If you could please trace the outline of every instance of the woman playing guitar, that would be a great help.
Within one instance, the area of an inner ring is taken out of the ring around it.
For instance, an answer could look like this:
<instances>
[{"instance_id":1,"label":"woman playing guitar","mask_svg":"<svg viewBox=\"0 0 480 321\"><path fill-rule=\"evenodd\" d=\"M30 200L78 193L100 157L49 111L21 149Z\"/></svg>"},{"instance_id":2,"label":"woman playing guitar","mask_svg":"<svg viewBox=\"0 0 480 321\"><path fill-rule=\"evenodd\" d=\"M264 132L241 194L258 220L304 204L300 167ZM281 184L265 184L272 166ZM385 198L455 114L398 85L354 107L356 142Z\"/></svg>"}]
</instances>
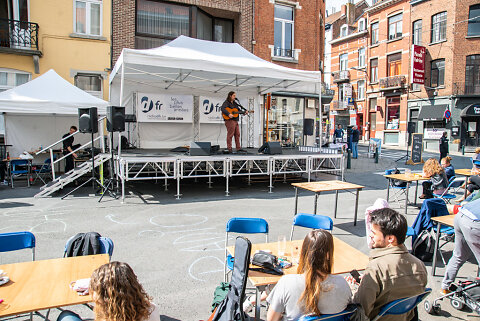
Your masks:
<instances>
[{"instance_id":1,"label":"woman playing guitar","mask_svg":"<svg viewBox=\"0 0 480 321\"><path fill-rule=\"evenodd\" d=\"M239 115L242 114L248 114L248 111L241 106L235 102L236 96L234 91L229 92L226 100L222 105L221 109L222 115L224 119L227 132L227 148L229 153L232 153L232 137L236 138L235 139L236 151L244 151L241 149L240 136L240 131L238 123Z\"/></svg>"}]
</instances>

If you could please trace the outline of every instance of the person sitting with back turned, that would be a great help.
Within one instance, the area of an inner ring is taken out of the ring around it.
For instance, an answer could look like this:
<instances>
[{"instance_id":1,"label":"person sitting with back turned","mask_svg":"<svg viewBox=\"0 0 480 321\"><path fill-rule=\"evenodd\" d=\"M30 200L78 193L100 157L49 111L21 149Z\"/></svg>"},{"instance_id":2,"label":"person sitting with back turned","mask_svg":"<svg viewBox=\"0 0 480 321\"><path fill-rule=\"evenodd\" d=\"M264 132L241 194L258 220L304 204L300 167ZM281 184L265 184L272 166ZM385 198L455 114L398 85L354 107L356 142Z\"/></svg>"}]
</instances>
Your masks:
<instances>
[{"instance_id":1,"label":"person sitting with back turned","mask_svg":"<svg viewBox=\"0 0 480 321\"><path fill-rule=\"evenodd\" d=\"M447 156L441 159L441 166L444 168L446 176L448 181L452 178L451 177L455 176L455 171L453 166L451 163L452 158L449 156Z\"/></svg>"},{"instance_id":2,"label":"person sitting with back turned","mask_svg":"<svg viewBox=\"0 0 480 321\"><path fill-rule=\"evenodd\" d=\"M426 199L433 198L433 193L440 195L443 193L448 186L448 180L444 169L436 159L430 157L425 163L423 169L423 176L431 179L422 183L423 189L423 194L418 198L422 199Z\"/></svg>"},{"instance_id":3,"label":"person sitting with back turned","mask_svg":"<svg viewBox=\"0 0 480 321\"><path fill-rule=\"evenodd\" d=\"M382 306L397 299L414 296L424 292L427 281L427 271L422 261L410 254L404 244L407 230L407 222L404 216L389 208L384 208L373 211L370 216L371 232L371 250L368 264L357 290L353 297L353 302L361 305L370 320L377 316ZM415 315L414 311L402 315L384 316L381 321L410 321ZM349 277L349 282L354 282L353 278Z\"/></svg>"},{"instance_id":4,"label":"person sitting with back turned","mask_svg":"<svg viewBox=\"0 0 480 321\"><path fill-rule=\"evenodd\" d=\"M126 263L118 262L111 262L98 267L92 274L90 282L90 291L95 305L94 309L95 321L160 321L160 315L158 307L150 301L151 299L138 281L137 277L130 266ZM63 310L58 317L56 321L82 321L79 315L69 310Z\"/></svg>"},{"instance_id":5,"label":"person sitting with back turned","mask_svg":"<svg viewBox=\"0 0 480 321\"><path fill-rule=\"evenodd\" d=\"M307 314L314 314L314 315L339 313L345 309L350 302L351 296L351 290L344 278L338 275L332 275L334 243L333 242L333 237L330 232L323 230L313 230L304 238L297 273L299 274L290 274L282 276L266 300L270 305L267 314L267 321L277 321L282 319L283 314L283 321L291 321L296 320L301 316Z\"/></svg>"}]
</instances>

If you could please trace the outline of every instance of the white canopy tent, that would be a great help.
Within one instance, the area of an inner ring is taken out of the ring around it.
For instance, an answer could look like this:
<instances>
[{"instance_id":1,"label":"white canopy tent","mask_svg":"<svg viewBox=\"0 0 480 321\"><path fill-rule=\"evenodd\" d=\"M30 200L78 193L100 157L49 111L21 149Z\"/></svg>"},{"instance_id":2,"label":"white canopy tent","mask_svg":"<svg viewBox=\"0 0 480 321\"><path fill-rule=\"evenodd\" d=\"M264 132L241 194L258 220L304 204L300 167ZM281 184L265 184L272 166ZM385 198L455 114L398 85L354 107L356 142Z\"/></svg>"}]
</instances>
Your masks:
<instances>
[{"instance_id":1,"label":"white canopy tent","mask_svg":"<svg viewBox=\"0 0 480 321\"><path fill-rule=\"evenodd\" d=\"M41 146L45 147L61 138L63 134L67 133L71 125L78 125L78 107L97 107L99 114L105 114L108 102L93 96L73 85L58 75L55 71L51 69L42 75L24 84L0 93L0 112L4 114L5 128L5 140L7 144L12 145L9 150L13 158L23 152L36 150ZM88 142L89 135L76 135L76 143Z\"/></svg>"},{"instance_id":2,"label":"white canopy tent","mask_svg":"<svg viewBox=\"0 0 480 321\"><path fill-rule=\"evenodd\" d=\"M135 114L139 113L136 103L136 93L142 93L223 97L224 100L229 91L237 91L237 97L250 99L248 107L255 109L254 130L254 145L258 147L262 129L260 103L261 95L274 91L286 91L316 94L320 92L321 73L317 71L306 71L288 68L266 61L252 54L236 43L224 43L207 41L181 36L166 45L156 48L143 50L123 49L110 76L110 100L113 105L126 106L127 113ZM199 126L198 140L212 141L224 146L225 133L221 133L224 124L195 124L195 116L193 123L137 123L138 146L144 148L168 148L186 144L194 140L194 127Z\"/></svg>"}]
</instances>

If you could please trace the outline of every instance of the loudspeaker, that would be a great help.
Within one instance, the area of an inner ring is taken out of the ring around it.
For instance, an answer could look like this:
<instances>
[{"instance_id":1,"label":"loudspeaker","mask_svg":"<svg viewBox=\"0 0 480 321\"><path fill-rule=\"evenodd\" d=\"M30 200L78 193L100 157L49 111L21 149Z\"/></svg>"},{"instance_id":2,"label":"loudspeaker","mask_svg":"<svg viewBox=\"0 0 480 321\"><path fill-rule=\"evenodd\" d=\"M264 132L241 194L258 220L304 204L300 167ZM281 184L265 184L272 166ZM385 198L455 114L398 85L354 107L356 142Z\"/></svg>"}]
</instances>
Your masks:
<instances>
[{"instance_id":1,"label":"loudspeaker","mask_svg":"<svg viewBox=\"0 0 480 321\"><path fill-rule=\"evenodd\" d=\"M282 154L282 148L280 144L280 142L265 142L258 150L258 152L261 153L271 155L278 154Z\"/></svg>"},{"instance_id":2,"label":"loudspeaker","mask_svg":"<svg viewBox=\"0 0 480 321\"><path fill-rule=\"evenodd\" d=\"M306 118L305 117L303 124L303 135L307 135L310 136L314 134L314 119Z\"/></svg>"},{"instance_id":3,"label":"loudspeaker","mask_svg":"<svg viewBox=\"0 0 480 321\"><path fill-rule=\"evenodd\" d=\"M211 155L211 143L209 142L191 142L190 147L190 155L193 156L207 156Z\"/></svg>"},{"instance_id":4,"label":"loudspeaker","mask_svg":"<svg viewBox=\"0 0 480 321\"><path fill-rule=\"evenodd\" d=\"M415 122L411 121L409 121L407 127L407 132L410 134L415 133L416 129L416 126Z\"/></svg>"},{"instance_id":5,"label":"loudspeaker","mask_svg":"<svg viewBox=\"0 0 480 321\"><path fill-rule=\"evenodd\" d=\"M107 131L110 132L123 132L125 129L125 107L111 106L107 106Z\"/></svg>"},{"instance_id":6,"label":"loudspeaker","mask_svg":"<svg viewBox=\"0 0 480 321\"><path fill-rule=\"evenodd\" d=\"M96 107L92 107L90 108L80 108L78 109L79 121L79 131L83 133L97 133L98 131L98 118L97 109Z\"/></svg>"}]
</instances>

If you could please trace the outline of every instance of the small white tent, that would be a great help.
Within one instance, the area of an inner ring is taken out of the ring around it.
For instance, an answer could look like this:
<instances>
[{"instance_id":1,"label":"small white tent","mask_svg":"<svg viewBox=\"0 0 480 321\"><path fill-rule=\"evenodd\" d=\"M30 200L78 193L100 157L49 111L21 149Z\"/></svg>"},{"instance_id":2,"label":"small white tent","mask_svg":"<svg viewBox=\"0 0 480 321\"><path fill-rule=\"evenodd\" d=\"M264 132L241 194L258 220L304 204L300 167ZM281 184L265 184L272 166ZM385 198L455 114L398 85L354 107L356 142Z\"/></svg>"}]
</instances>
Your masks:
<instances>
[{"instance_id":1,"label":"small white tent","mask_svg":"<svg viewBox=\"0 0 480 321\"><path fill-rule=\"evenodd\" d=\"M255 99L254 144L258 145L262 130L261 115L259 103L262 94L274 91L289 91L318 94L320 87L320 71L306 71L288 68L266 61L254 55L236 43L223 43L202 40L181 36L165 45L157 48L143 50L123 49L110 76L110 99L112 104L125 106L128 113L138 113L141 106L136 106L136 93L156 93L176 95L215 96L225 98L228 92L232 90L237 92L237 97ZM137 131L140 147L151 148L171 147L186 144L193 140L193 123L151 123L138 123ZM200 124L200 140L211 140L221 136L223 142L226 133L220 134L223 124Z\"/></svg>"},{"instance_id":2,"label":"small white tent","mask_svg":"<svg viewBox=\"0 0 480 321\"><path fill-rule=\"evenodd\" d=\"M0 93L0 112L4 114L5 126L5 140L7 144L12 145L9 149L11 155L16 156L24 151L31 151L36 150L41 146L46 146L60 139L63 134L67 133L71 125L78 125L78 107L97 107L100 114L104 114L108 102L93 96L73 85L61 77L52 69L42 75L24 84ZM76 135L76 142L81 143L89 140L88 135Z\"/></svg>"}]
</instances>

